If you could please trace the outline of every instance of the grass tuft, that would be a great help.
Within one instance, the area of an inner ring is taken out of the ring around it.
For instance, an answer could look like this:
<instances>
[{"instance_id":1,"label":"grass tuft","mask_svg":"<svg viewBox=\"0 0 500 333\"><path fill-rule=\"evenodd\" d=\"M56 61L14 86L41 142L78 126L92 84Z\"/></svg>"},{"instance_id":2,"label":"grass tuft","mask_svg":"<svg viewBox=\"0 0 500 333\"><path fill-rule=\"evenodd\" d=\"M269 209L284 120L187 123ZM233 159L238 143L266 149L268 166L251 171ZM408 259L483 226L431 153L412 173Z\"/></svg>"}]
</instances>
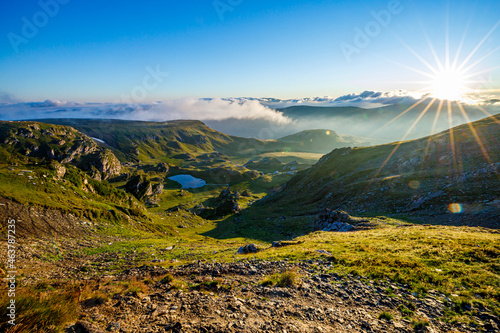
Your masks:
<instances>
[{"instance_id":1,"label":"grass tuft","mask_svg":"<svg viewBox=\"0 0 500 333\"><path fill-rule=\"evenodd\" d=\"M160 283L164 284L168 284L172 282L174 280L174 276L173 278L172 274L169 273L165 275L160 281Z\"/></svg>"},{"instance_id":2,"label":"grass tuft","mask_svg":"<svg viewBox=\"0 0 500 333\"><path fill-rule=\"evenodd\" d=\"M267 286L288 287L296 287L302 285L302 280L300 276L295 270L289 270L282 273L269 276L265 277L260 283L262 286Z\"/></svg>"},{"instance_id":3,"label":"grass tuft","mask_svg":"<svg viewBox=\"0 0 500 333\"><path fill-rule=\"evenodd\" d=\"M412 327L417 331L425 329L429 324L429 321L425 319L413 319L411 323Z\"/></svg>"},{"instance_id":4,"label":"grass tuft","mask_svg":"<svg viewBox=\"0 0 500 333\"><path fill-rule=\"evenodd\" d=\"M391 320L393 319L393 315L389 312L384 311L379 314L378 319L383 320Z\"/></svg>"},{"instance_id":5,"label":"grass tuft","mask_svg":"<svg viewBox=\"0 0 500 333\"><path fill-rule=\"evenodd\" d=\"M16 325L12 327L5 319L0 327L0 331L12 333L23 332L62 332L65 325L77 319L78 315L78 301L80 294L78 286L72 285L55 292L45 293L37 293L31 290L27 290L21 291L16 294L16 320L15 318ZM7 318L8 311L7 307L11 300L5 296L0 297L0 317Z\"/></svg>"}]
</instances>

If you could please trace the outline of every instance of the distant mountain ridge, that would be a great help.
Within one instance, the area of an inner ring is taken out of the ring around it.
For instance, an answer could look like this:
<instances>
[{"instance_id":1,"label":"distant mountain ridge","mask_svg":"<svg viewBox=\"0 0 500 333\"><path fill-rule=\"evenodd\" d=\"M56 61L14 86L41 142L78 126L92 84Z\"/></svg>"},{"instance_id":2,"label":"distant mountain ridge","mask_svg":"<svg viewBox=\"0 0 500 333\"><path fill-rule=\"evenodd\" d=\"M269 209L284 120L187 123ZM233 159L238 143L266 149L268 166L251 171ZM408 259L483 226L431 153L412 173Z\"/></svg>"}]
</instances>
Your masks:
<instances>
[{"instance_id":1,"label":"distant mountain ridge","mask_svg":"<svg viewBox=\"0 0 500 333\"><path fill-rule=\"evenodd\" d=\"M211 152L217 152L227 155L248 155L265 152L279 152L286 151L326 153L337 147L356 146L370 143L363 140L350 137L343 138L331 130L332 136L326 135L326 130L308 131L276 140L261 140L228 135L214 130L197 120L181 120L162 122L151 122L99 119L45 119L40 122L71 126L91 137L104 141L105 145L115 150L116 155L124 161L168 161L173 158L184 159ZM310 135L306 138L301 136L306 134Z\"/></svg>"},{"instance_id":2,"label":"distant mountain ridge","mask_svg":"<svg viewBox=\"0 0 500 333\"><path fill-rule=\"evenodd\" d=\"M326 153L335 148L346 147L370 146L372 142L360 138L350 136L338 135L335 131L326 129L319 129L317 130L306 130L280 138L276 141L297 150L302 151L322 153Z\"/></svg>"}]
</instances>

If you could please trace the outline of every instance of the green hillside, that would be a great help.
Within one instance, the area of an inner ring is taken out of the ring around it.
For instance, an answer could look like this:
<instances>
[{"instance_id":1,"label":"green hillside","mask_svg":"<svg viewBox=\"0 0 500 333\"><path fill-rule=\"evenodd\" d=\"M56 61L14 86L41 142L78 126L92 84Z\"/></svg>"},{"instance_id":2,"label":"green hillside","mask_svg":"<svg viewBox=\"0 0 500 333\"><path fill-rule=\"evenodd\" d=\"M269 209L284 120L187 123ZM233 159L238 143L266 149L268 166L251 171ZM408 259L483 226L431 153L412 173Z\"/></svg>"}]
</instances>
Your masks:
<instances>
[{"instance_id":1,"label":"green hillside","mask_svg":"<svg viewBox=\"0 0 500 333\"><path fill-rule=\"evenodd\" d=\"M338 135L335 131L326 129L318 129L316 130L307 130L294 134L286 136L277 140L277 144L285 146L287 150L318 153L327 153L336 148L345 147L368 146L372 143L368 141L351 136Z\"/></svg>"},{"instance_id":2,"label":"green hillside","mask_svg":"<svg viewBox=\"0 0 500 333\"><path fill-rule=\"evenodd\" d=\"M337 147L359 146L371 144L365 140L350 136L339 136L334 131L330 131L331 135L326 135L326 130L313 130L305 131L276 140L262 140L232 136L213 130L200 121L190 120L183 120L163 122L150 122L96 119L47 119L42 122L71 126L91 137L96 138L105 142L104 146L110 147L123 162L136 162L149 163L166 162L174 164L178 164L184 161L191 162L197 160L197 156L215 152L223 154L227 158L241 163L260 157L264 154L277 152L318 153L326 153Z\"/></svg>"},{"instance_id":3,"label":"green hillside","mask_svg":"<svg viewBox=\"0 0 500 333\"><path fill-rule=\"evenodd\" d=\"M461 126L426 138L371 147L336 149L321 158L317 164L299 174L282 187L281 192L265 200L264 204L292 206L300 203L299 210L313 212L325 207L367 214L384 213L422 213L437 219L448 219L454 203L461 213L454 216L467 219L468 214L485 215L480 219L476 219L475 223L490 221L498 227L500 184L498 173L500 137L499 115Z\"/></svg>"},{"instance_id":4,"label":"green hillside","mask_svg":"<svg viewBox=\"0 0 500 333\"><path fill-rule=\"evenodd\" d=\"M92 139L70 127L32 122L0 122L0 197L14 203L37 209L46 209L59 212L64 216L68 214L75 217L93 221L100 227L118 224L133 225L140 220L148 223L152 220L147 216L144 206L131 195L113 186L109 181L125 170L112 152L108 149L98 146ZM45 234L58 231L58 220L46 222L52 227L43 226L39 233ZM24 229L33 231L41 227L36 225L24 225ZM35 224L41 221L30 220ZM28 223L27 219L22 223ZM80 226L76 225L75 230Z\"/></svg>"}]
</instances>

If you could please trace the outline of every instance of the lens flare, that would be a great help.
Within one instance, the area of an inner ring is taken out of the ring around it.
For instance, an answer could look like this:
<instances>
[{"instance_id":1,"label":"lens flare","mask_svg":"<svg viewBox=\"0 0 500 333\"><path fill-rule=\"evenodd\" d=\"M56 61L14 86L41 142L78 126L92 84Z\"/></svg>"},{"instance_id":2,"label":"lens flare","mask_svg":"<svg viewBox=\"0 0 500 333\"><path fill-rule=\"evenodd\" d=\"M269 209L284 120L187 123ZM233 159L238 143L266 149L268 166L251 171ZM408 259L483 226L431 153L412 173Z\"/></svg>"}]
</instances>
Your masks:
<instances>
[{"instance_id":1,"label":"lens flare","mask_svg":"<svg viewBox=\"0 0 500 333\"><path fill-rule=\"evenodd\" d=\"M455 214L460 213L463 211L463 208L461 204L457 203L453 203L449 204L448 208L450 212Z\"/></svg>"},{"instance_id":2,"label":"lens flare","mask_svg":"<svg viewBox=\"0 0 500 333\"><path fill-rule=\"evenodd\" d=\"M419 188L420 186L420 182L416 180L413 180L409 182L408 186L413 189L415 190Z\"/></svg>"}]
</instances>

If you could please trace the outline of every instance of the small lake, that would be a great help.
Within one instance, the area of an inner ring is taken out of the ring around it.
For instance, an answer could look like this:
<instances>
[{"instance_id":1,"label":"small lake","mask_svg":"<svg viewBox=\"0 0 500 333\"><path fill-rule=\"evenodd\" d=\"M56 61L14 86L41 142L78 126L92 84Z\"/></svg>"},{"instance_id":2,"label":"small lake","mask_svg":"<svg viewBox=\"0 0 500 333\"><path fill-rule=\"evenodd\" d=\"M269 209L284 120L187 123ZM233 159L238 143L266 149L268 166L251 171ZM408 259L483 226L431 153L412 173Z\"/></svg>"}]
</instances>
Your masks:
<instances>
[{"instance_id":1,"label":"small lake","mask_svg":"<svg viewBox=\"0 0 500 333\"><path fill-rule=\"evenodd\" d=\"M206 185L206 181L202 179L196 178L190 175L175 175L177 176L168 177L168 179L172 180L181 184L182 188L186 189L193 188L200 188Z\"/></svg>"}]
</instances>

